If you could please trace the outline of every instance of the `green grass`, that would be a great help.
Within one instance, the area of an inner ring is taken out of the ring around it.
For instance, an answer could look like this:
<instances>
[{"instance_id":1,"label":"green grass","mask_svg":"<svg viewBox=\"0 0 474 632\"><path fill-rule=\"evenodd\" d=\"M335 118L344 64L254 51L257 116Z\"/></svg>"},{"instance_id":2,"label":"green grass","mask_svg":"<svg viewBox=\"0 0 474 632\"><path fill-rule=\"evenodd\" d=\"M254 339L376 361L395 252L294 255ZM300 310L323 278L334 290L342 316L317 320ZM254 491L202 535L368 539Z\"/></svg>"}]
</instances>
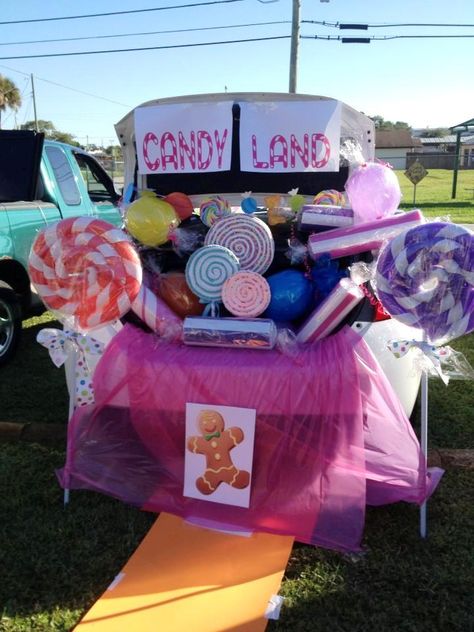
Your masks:
<instances>
[{"instance_id":1,"label":"green grass","mask_svg":"<svg viewBox=\"0 0 474 632\"><path fill-rule=\"evenodd\" d=\"M453 171L439 169L437 170L428 170L428 175L416 186L416 201L413 205L413 186L402 170L396 170L403 196L401 207L405 209L420 208L427 218L449 217L451 221L458 223L474 223L474 201L472 192L467 189L474 189L474 170L463 170L458 172L457 191L456 199L451 199Z\"/></svg>"},{"instance_id":2,"label":"green grass","mask_svg":"<svg viewBox=\"0 0 474 632\"><path fill-rule=\"evenodd\" d=\"M2 544L0 548L0 564L2 579L0 583L0 630L11 632L69 630L78 620L83 612L109 584L153 522L155 517L98 494L74 492L70 506L65 510L62 503L62 492L55 478L54 470L64 464L64 451L33 444L5 444L0 451L0 536Z\"/></svg>"},{"instance_id":3,"label":"green grass","mask_svg":"<svg viewBox=\"0 0 474 632\"><path fill-rule=\"evenodd\" d=\"M49 357L47 350L36 342L37 333L44 327L62 327L53 318L51 313L47 312L41 316L28 319L23 322L22 336L19 349L13 361L0 369L0 422L40 423L65 423L68 415L68 397L64 369L55 367Z\"/></svg>"},{"instance_id":4,"label":"green grass","mask_svg":"<svg viewBox=\"0 0 474 632\"><path fill-rule=\"evenodd\" d=\"M472 630L474 625L473 596L474 562L472 538L472 526L474 518L473 488L474 474L451 471L446 475L429 506L429 537L424 541L420 540L416 529L417 509L403 504L369 509L366 520L365 541L365 554L358 556L343 556L327 551L304 546L295 546L281 592L287 599L281 621L273 630L325 632L331 630L346 632L362 632L376 630L380 632L429 632L451 630L461 632Z\"/></svg>"},{"instance_id":5,"label":"green grass","mask_svg":"<svg viewBox=\"0 0 474 632\"><path fill-rule=\"evenodd\" d=\"M429 505L429 538L423 542L418 535L418 510L414 506L403 504L369 509L367 513L363 555L345 555L298 544L294 546L280 593L286 598L280 620L269 624L268 631L349 632L434 632L445 630L467 632L474 627L473 594L474 564L472 529L474 522L474 472L448 471ZM152 524L154 516L138 511L110 498L90 492L74 492L68 509L62 509L62 493L54 477L54 469L63 464L64 452L32 444L5 444L0 451L0 567L3 571L0 586L0 631L5 632L67 632L111 582Z\"/></svg>"}]
</instances>

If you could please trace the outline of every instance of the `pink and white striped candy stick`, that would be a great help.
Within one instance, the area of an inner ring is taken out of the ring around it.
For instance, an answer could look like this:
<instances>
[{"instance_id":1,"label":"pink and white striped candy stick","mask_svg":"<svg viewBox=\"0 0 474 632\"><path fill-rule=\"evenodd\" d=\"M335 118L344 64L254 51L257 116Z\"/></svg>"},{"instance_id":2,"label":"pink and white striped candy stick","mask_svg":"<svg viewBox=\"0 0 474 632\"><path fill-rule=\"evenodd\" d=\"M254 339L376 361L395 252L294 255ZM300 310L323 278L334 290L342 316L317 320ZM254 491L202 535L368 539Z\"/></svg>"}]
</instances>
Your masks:
<instances>
[{"instance_id":1,"label":"pink and white striped candy stick","mask_svg":"<svg viewBox=\"0 0 474 632\"><path fill-rule=\"evenodd\" d=\"M360 287L348 279L341 279L326 298L315 310L299 330L297 334L297 341L301 343L312 342L324 338L336 328L349 313L361 300L365 296Z\"/></svg>"},{"instance_id":2,"label":"pink and white striped candy stick","mask_svg":"<svg viewBox=\"0 0 474 632\"><path fill-rule=\"evenodd\" d=\"M171 340L178 339L182 326L182 320L162 299L158 297L146 286L142 285L136 298L130 307L136 315L154 332Z\"/></svg>"},{"instance_id":3,"label":"pink and white striped candy stick","mask_svg":"<svg viewBox=\"0 0 474 632\"><path fill-rule=\"evenodd\" d=\"M407 213L403 213L387 217L370 222L359 224L346 228L338 228L321 233L311 235L308 239L308 252L314 258L324 253L328 253L333 259L379 249L386 240L391 239L401 232L424 222L424 218L420 210L414 210Z\"/></svg>"}]
</instances>

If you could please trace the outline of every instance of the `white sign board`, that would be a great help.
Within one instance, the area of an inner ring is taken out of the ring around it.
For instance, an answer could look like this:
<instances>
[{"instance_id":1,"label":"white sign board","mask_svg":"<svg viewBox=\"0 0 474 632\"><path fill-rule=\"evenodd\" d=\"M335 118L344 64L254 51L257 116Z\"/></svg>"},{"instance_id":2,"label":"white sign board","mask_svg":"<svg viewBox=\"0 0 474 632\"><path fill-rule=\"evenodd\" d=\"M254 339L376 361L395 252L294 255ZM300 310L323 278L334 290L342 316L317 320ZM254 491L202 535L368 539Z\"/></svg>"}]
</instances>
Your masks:
<instances>
[{"instance_id":1,"label":"white sign board","mask_svg":"<svg viewBox=\"0 0 474 632\"><path fill-rule=\"evenodd\" d=\"M241 110L240 127L240 158L242 171L275 173L284 172L292 172L339 171L340 128L341 124L341 103L335 100L321 100L319 101L240 103Z\"/></svg>"},{"instance_id":2,"label":"white sign board","mask_svg":"<svg viewBox=\"0 0 474 632\"><path fill-rule=\"evenodd\" d=\"M232 139L232 102L221 102L219 103L204 103L170 104L136 108L134 115L136 148L138 159L138 169L141 174L168 174L202 172L230 171Z\"/></svg>"},{"instance_id":3,"label":"white sign board","mask_svg":"<svg viewBox=\"0 0 474 632\"><path fill-rule=\"evenodd\" d=\"M250 498L256 414L256 409L241 408L217 405L186 403L186 438L185 453L184 496L220 503L249 508Z\"/></svg>"}]
</instances>

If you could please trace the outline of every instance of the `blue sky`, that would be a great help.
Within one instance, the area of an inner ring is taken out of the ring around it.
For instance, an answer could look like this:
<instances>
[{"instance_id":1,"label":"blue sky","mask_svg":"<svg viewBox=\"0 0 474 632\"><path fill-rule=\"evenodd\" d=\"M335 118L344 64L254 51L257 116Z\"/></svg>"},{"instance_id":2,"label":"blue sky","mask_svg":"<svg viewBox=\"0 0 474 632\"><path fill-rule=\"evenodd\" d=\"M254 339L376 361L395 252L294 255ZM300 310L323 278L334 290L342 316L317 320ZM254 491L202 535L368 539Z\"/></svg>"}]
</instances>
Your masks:
<instances>
[{"instance_id":1,"label":"blue sky","mask_svg":"<svg viewBox=\"0 0 474 632\"><path fill-rule=\"evenodd\" d=\"M290 39L177 49L36 59L1 59L5 57L103 49L130 48L289 35L291 30L292 0L281 0L266 3L255 0L235 0L231 2L198 7L147 12L139 14L0 26L0 72L15 81L23 95L24 104L16 116L8 113L1 119L6 129L33 119L30 74L34 75L38 118L51 120L58 129L74 134L81 143L109 144L117 142L113 125L136 105L154 98L198 93L232 91L288 91ZM367 45L343 44L337 41L301 39L299 53L298 92L335 97L370 115L381 114L385 119L406 121L414 127L450 126L474 117L474 89L472 83L472 60L474 56L474 38L459 39L398 39L387 41L374 41ZM408 22L474 24L474 2L470 0L400 0L393 2L386 0L301 0L301 19L336 22L395 23ZM83 0L79 3L50 0L23 0L19 2L2 2L0 22L113 11L192 4L200 0L122 0ZM347 35L474 34L474 28L396 27L371 29L367 32L349 32L302 22L301 35ZM149 32L280 21L285 23L227 29L50 43L13 44L22 41Z\"/></svg>"}]
</instances>

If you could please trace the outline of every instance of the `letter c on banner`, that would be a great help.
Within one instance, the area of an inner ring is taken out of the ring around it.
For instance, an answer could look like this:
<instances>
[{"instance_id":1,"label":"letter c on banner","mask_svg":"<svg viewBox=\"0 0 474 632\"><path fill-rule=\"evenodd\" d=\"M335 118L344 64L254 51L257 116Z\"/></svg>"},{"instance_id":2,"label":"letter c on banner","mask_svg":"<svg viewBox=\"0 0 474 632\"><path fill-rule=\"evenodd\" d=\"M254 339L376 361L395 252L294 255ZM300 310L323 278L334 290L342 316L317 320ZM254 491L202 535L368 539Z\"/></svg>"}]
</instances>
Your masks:
<instances>
[{"instance_id":1,"label":"letter c on banner","mask_svg":"<svg viewBox=\"0 0 474 632\"><path fill-rule=\"evenodd\" d=\"M153 163L150 158L148 146L151 141L154 145L158 147L159 143L158 139L153 132L148 132L145 136L143 142L143 157L146 165L148 169L152 171L156 171L159 167L160 162L158 157Z\"/></svg>"}]
</instances>

